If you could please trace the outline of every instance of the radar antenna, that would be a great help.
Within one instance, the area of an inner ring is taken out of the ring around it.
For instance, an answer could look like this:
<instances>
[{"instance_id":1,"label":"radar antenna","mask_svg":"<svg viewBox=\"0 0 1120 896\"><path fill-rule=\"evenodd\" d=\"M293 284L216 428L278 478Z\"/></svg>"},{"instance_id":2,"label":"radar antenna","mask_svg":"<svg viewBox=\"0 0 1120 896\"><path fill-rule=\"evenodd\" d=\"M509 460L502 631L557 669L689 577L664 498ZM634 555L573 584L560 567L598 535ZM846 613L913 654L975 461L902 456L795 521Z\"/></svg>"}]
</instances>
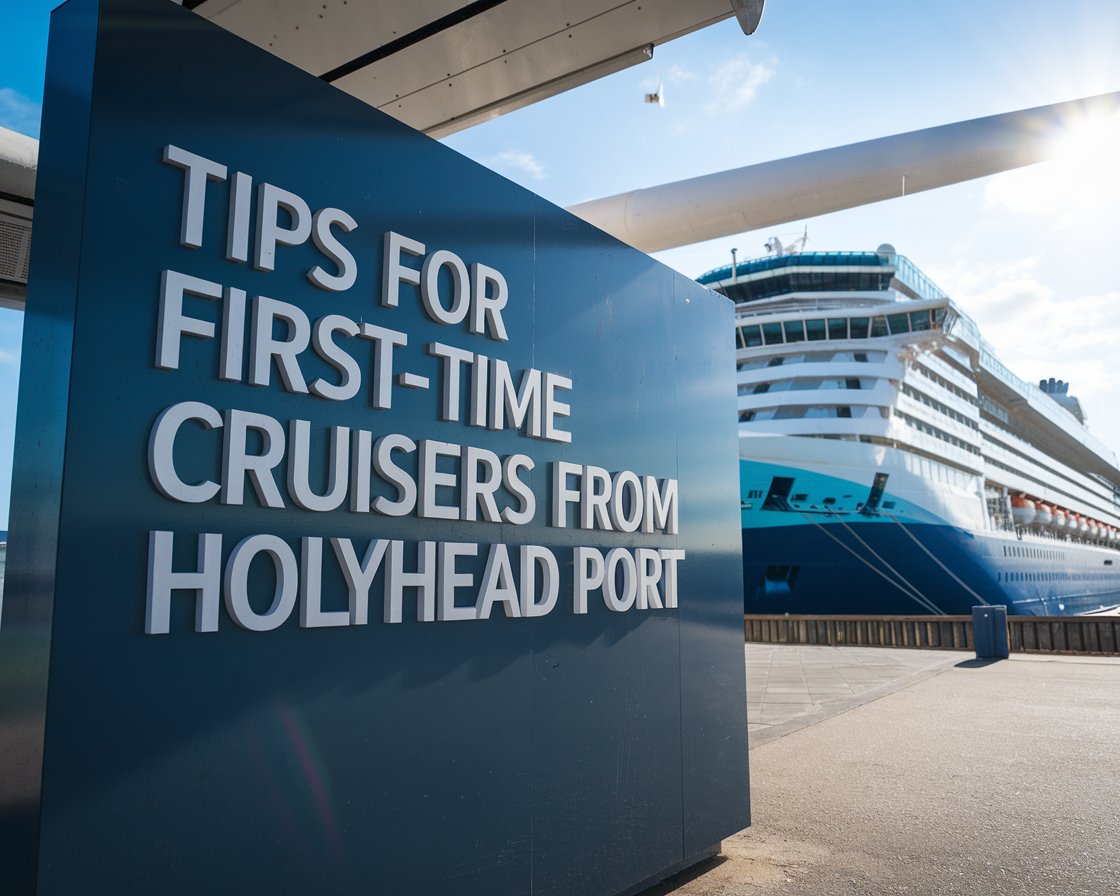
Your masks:
<instances>
[{"instance_id":1,"label":"radar antenna","mask_svg":"<svg viewBox=\"0 0 1120 896\"><path fill-rule=\"evenodd\" d=\"M781 256L787 254L796 254L804 251L809 239L806 226L802 234L796 237L786 245L783 244L779 236L773 236L767 239L764 246L768 254L776 256ZM788 238L788 234L783 235Z\"/></svg>"}]
</instances>

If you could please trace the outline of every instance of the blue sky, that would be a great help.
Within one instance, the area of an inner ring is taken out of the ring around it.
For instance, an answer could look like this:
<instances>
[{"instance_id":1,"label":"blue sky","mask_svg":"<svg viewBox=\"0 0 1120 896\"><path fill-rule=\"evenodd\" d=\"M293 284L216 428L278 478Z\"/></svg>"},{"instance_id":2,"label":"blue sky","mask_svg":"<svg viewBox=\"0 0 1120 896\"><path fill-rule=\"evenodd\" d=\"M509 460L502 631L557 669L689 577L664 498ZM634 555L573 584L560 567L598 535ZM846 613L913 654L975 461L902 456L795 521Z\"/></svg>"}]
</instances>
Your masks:
<instances>
[{"instance_id":1,"label":"blue sky","mask_svg":"<svg viewBox=\"0 0 1120 896\"><path fill-rule=\"evenodd\" d=\"M945 0L937 4L879 0L834 3L769 0L761 27L748 38L730 21L659 47L650 62L446 139L447 144L562 205L621 191L924 127L1120 89L1120 16L1112 0L1057 5L1036 0ZM732 246L742 259L760 255L767 236L795 236L807 225L811 249L862 250L891 241L971 313L1007 365L1029 381L1052 375L1070 381L1089 414L1091 431L1114 448L1120 447L1116 341L1120 333L1120 282L1114 274L1120 223L1120 144L1083 147L1079 156L944 189L663 253L661 260L692 276L729 261ZM22 0L0 11L0 124L37 137L50 2ZM6 527L21 316L0 311L0 528ZM643 104L642 93L665 83L666 108Z\"/></svg>"}]
</instances>

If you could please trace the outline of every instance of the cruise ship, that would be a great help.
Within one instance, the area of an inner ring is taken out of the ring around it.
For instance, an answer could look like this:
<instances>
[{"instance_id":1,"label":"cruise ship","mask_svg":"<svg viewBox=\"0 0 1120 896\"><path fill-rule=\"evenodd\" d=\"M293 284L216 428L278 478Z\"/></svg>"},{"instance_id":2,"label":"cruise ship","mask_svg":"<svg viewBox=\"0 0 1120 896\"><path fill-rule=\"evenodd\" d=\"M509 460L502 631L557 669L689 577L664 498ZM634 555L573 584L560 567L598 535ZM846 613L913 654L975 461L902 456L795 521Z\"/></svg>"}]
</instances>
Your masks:
<instances>
[{"instance_id":1,"label":"cruise ship","mask_svg":"<svg viewBox=\"0 0 1120 896\"><path fill-rule=\"evenodd\" d=\"M1080 405L1061 381L1025 382L1001 364L971 318L911 262L886 244L873 252L783 252L709 271L698 280L735 302L742 517L746 612L826 614L968 614L973 606L1002 603L1013 614L1058 615L1106 612L1120 604L1120 472L1115 454L1088 432Z\"/></svg>"}]
</instances>

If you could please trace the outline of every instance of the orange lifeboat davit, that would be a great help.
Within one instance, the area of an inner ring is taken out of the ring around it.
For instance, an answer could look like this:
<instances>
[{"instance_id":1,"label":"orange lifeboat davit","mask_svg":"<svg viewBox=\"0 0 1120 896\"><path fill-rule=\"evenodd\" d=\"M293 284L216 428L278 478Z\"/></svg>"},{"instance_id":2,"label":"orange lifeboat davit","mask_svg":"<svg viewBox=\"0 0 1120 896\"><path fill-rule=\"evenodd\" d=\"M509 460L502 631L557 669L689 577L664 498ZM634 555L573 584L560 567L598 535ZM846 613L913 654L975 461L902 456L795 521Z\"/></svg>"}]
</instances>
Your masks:
<instances>
[{"instance_id":1,"label":"orange lifeboat davit","mask_svg":"<svg viewBox=\"0 0 1120 896\"><path fill-rule=\"evenodd\" d=\"M1036 507L1034 502L1024 496L1019 496L1011 498L1012 513L1013 521L1016 526L1026 526L1031 524L1035 520L1036 514Z\"/></svg>"}]
</instances>

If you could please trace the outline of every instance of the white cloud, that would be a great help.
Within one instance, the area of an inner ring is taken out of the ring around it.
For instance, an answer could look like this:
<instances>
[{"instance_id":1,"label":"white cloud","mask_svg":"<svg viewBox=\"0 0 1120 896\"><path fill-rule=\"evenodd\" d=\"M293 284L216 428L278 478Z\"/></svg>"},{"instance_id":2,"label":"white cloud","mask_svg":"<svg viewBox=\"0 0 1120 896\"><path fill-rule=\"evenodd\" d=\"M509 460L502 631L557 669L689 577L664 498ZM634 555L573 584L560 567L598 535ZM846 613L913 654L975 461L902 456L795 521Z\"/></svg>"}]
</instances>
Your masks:
<instances>
[{"instance_id":1,"label":"white cloud","mask_svg":"<svg viewBox=\"0 0 1120 896\"><path fill-rule=\"evenodd\" d=\"M487 163L491 168L508 173L526 175L533 180L538 181L544 180L546 176L543 164L531 153L517 150L506 150L488 158Z\"/></svg>"},{"instance_id":2,"label":"white cloud","mask_svg":"<svg viewBox=\"0 0 1120 896\"><path fill-rule=\"evenodd\" d=\"M708 78L708 83L711 93L711 98L705 105L705 111L709 114L718 114L739 109L751 102L757 94L760 87L770 80L777 70L776 60L770 59L755 61L744 56L739 56L723 61L713 68Z\"/></svg>"},{"instance_id":3,"label":"white cloud","mask_svg":"<svg viewBox=\"0 0 1120 896\"><path fill-rule=\"evenodd\" d=\"M678 64L674 64L662 73L649 74L641 80L640 85L644 92L653 92L659 87L667 84L675 87L679 87L688 83L698 81L700 76L695 72Z\"/></svg>"},{"instance_id":4,"label":"white cloud","mask_svg":"<svg viewBox=\"0 0 1120 896\"><path fill-rule=\"evenodd\" d=\"M19 353L0 349L0 364L5 365L19 365Z\"/></svg>"},{"instance_id":5,"label":"white cloud","mask_svg":"<svg viewBox=\"0 0 1120 896\"><path fill-rule=\"evenodd\" d=\"M1096 409L1113 407L1117 367L1115 346L1116 334L1120 332L1120 291L1080 295L1059 293L1039 277L1037 259L1025 258L1017 261L994 264L963 263L939 277L950 293L977 322L984 337L991 342L1000 360L1014 373L1031 383L1052 376L1070 383L1070 392ZM1090 420L1094 434L1108 436L1108 420Z\"/></svg>"},{"instance_id":6,"label":"white cloud","mask_svg":"<svg viewBox=\"0 0 1120 896\"><path fill-rule=\"evenodd\" d=\"M1014 316L1042 306L1053 299L1054 290L1036 278L1037 259L1030 257L1008 262L979 264L972 258L959 262L944 275L937 273L935 280L948 286L950 295L963 298L963 305L970 314L993 318L1006 312Z\"/></svg>"},{"instance_id":7,"label":"white cloud","mask_svg":"<svg viewBox=\"0 0 1120 896\"><path fill-rule=\"evenodd\" d=\"M12 89L5 87L0 89L0 125L7 128L32 137L38 137L41 117L41 106Z\"/></svg>"},{"instance_id":8,"label":"white cloud","mask_svg":"<svg viewBox=\"0 0 1120 896\"><path fill-rule=\"evenodd\" d=\"M665 79L666 83L678 85L698 80L699 75L691 70L677 64L671 65L666 73Z\"/></svg>"}]
</instances>

